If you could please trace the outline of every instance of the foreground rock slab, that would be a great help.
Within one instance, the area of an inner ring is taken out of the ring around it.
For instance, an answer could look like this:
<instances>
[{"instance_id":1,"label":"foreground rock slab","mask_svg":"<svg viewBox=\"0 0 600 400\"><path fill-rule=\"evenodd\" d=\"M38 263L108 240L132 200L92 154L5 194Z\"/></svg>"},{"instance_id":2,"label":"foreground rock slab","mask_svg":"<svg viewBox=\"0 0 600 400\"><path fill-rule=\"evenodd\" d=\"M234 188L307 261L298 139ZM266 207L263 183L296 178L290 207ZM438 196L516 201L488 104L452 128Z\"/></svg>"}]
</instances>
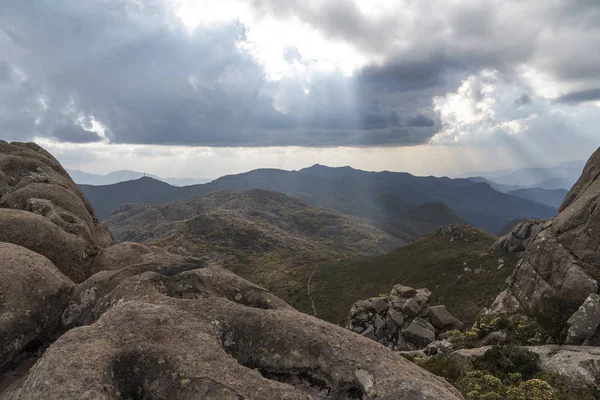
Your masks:
<instances>
[{"instance_id":1,"label":"foreground rock slab","mask_svg":"<svg viewBox=\"0 0 600 400\"><path fill-rule=\"evenodd\" d=\"M0 242L0 368L5 366L16 358L22 351L33 343L44 341L47 335L60 325L61 313L67 303L74 284L58 271L56 267L46 258L20 246Z\"/></svg>"},{"instance_id":2,"label":"foreground rock slab","mask_svg":"<svg viewBox=\"0 0 600 400\"><path fill-rule=\"evenodd\" d=\"M568 343L600 344L600 333L595 312L581 312L574 316L590 295L596 295L600 289L600 251L600 238L598 234L600 227L600 184L600 150L597 150L588 161L580 178L569 192L560 208L560 213L552 220L530 228L529 243L522 259L509 280L507 289L498 296L491 308L490 313L505 313L524 312L535 318L549 330L553 331L553 335Z\"/></svg>"},{"instance_id":3,"label":"foreground rock slab","mask_svg":"<svg viewBox=\"0 0 600 400\"><path fill-rule=\"evenodd\" d=\"M106 399L129 398L160 399L309 399L462 399L454 388L433 375L413 365L394 352L344 329L297 312L268 292L228 272L215 268L206 268L169 276L148 272L124 280L105 301L109 304L107 311L93 324L72 329L57 340L31 370L21 386L1 395L1 399Z\"/></svg>"}]
</instances>

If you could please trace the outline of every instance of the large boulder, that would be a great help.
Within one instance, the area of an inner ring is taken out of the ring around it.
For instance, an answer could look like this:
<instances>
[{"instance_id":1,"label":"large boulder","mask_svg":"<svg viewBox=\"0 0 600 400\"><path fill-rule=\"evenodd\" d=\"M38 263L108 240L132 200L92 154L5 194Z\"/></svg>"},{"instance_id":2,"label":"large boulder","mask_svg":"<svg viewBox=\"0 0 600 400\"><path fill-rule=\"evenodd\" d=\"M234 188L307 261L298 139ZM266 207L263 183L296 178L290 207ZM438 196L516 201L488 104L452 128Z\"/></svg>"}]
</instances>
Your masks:
<instances>
[{"instance_id":1,"label":"large boulder","mask_svg":"<svg viewBox=\"0 0 600 400\"><path fill-rule=\"evenodd\" d=\"M230 273L218 268L205 268L169 276L147 272L123 280L109 296L100 300L107 306L97 321L90 325L72 329L59 338L35 365L21 384L0 396L9 399L115 399L119 398L234 399L336 399L340 398L423 399L461 399L460 394L447 383L410 363L400 355L344 329L295 311L268 292Z\"/></svg>"},{"instance_id":2,"label":"large boulder","mask_svg":"<svg viewBox=\"0 0 600 400\"><path fill-rule=\"evenodd\" d=\"M22 351L33 344L40 344L46 340L47 335L59 326L62 312L67 304L73 285L71 281L59 272L57 268L46 258L23 247L6 243L0 243L0 369L16 359Z\"/></svg>"},{"instance_id":3,"label":"large boulder","mask_svg":"<svg viewBox=\"0 0 600 400\"><path fill-rule=\"evenodd\" d=\"M79 283L89 276L89 265L101 249L112 244L112 237L107 228L99 223L87 199L58 162L47 152L33 143L8 143L0 140L0 219L0 241L21 245L47 257L66 275Z\"/></svg>"},{"instance_id":4,"label":"large boulder","mask_svg":"<svg viewBox=\"0 0 600 400\"><path fill-rule=\"evenodd\" d=\"M584 302L590 294L598 293L600 286L598 279L600 279L600 237L600 210L597 206L600 202L600 150L597 150L588 161L581 177L571 190L560 208L560 213L551 221L544 224L528 246L522 259L509 280L507 289L499 295L489 311L495 313L522 311L535 318L547 328L562 332L561 337L565 337L567 322L571 316Z\"/></svg>"}]
</instances>

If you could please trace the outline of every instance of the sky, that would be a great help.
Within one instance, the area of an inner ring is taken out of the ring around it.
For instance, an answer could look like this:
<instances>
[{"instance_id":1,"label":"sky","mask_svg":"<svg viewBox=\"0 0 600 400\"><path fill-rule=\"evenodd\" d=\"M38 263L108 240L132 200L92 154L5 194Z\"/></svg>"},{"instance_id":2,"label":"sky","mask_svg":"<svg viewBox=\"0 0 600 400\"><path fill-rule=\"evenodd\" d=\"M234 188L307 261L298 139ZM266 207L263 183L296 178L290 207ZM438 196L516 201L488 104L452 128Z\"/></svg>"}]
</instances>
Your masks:
<instances>
[{"instance_id":1,"label":"sky","mask_svg":"<svg viewBox=\"0 0 600 400\"><path fill-rule=\"evenodd\" d=\"M297 169L319 163L334 166L350 165L359 169L405 171L421 175L460 175L473 171L514 168L587 158L600 144L600 1L591 0L62 0L3 0L0 9L0 140L36 142L51 151L66 167L96 173L132 169L162 176L208 178L265 167Z\"/></svg>"}]
</instances>

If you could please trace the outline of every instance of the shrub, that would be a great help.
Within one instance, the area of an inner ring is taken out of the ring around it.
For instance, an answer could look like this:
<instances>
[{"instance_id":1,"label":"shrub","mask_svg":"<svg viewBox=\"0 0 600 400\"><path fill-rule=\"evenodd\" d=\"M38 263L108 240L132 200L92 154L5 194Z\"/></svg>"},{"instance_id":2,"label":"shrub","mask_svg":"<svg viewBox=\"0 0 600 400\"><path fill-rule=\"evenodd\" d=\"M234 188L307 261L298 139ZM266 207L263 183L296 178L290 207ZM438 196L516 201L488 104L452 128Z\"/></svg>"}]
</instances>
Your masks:
<instances>
[{"instance_id":1,"label":"shrub","mask_svg":"<svg viewBox=\"0 0 600 400\"><path fill-rule=\"evenodd\" d=\"M518 373L523 379L531 379L535 374L539 372L539 355L531 352L522 348L511 346L496 346L485 352L482 358L475 363L477 368L487 371L504 380L509 381Z\"/></svg>"},{"instance_id":2,"label":"shrub","mask_svg":"<svg viewBox=\"0 0 600 400\"><path fill-rule=\"evenodd\" d=\"M556 393L556 391L551 385L544 381L539 379L532 379L521 383L518 387L513 387L508 389L506 395L506 400L553 400Z\"/></svg>"},{"instance_id":3,"label":"shrub","mask_svg":"<svg viewBox=\"0 0 600 400\"><path fill-rule=\"evenodd\" d=\"M501 399L504 394L506 389L501 380L494 376L483 372L484 371L471 371L460 377L456 382L456 386L458 390L465 394L467 400L482 400Z\"/></svg>"},{"instance_id":4,"label":"shrub","mask_svg":"<svg viewBox=\"0 0 600 400\"><path fill-rule=\"evenodd\" d=\"M523 345L543 345L549 338L549 336L541 325L534 319L524 315L516 316L511 319L509 330L514 336L515 341Z\"/></svg>"},{"instance_id":5,"label":"shrub","mask_svg":"<svg viewBox=\"0 0 600 400\"><path fill-rule=\"evenodd\" d=\"M478 332L479 337L482 338L492 332L499 330L508 328L510 324L509 318L504 314L500 314L498 315L484 315L478 318L476 325Z\"/></svg>"},{"instance_id":6,"label":"shrub","mask_svg":"<svg viewBox=\"0 0 600 400\"><path fill-rule=\"evenodd\" d=\"M416 358L414 359L414 363L434 374L443 377L451 383L455 382L462 376L466 374L473 369L472 364L468 361L465 360L460 357L447 355L436 355L428 359Z\"/></svg>"},{"instance_id":7,"label":"shrub","mask_svg":"<svg viewBox=\"0 0 600 400\"><path fill-rule=\"evenodd\" d=\"M446 333L448 339L453 345L456 350L466 348L471 348L476 347L480 335L478 329L471 329L466 331L462 332L458 330L451 330Z\"/></svg>"}]
</instances>

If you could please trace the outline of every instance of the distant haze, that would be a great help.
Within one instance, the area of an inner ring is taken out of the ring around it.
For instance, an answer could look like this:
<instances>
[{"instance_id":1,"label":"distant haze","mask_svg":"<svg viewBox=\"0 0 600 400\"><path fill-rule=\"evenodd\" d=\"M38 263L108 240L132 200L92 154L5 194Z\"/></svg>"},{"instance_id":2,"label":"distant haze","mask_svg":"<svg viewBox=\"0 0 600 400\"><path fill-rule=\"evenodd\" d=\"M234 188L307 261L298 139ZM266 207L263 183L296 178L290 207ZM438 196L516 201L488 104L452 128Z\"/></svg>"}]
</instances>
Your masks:
<instances>
[{"instance_id":1,"label":"distant haze","mask_svg":"<svg viewBox=\"0 0 600 400\"><path fill-rule=\"evenodd\" d=\"M115 171L104 175L87 173L82 171L66 169L73 180L78 184L99 185L108 185L116 183L138 179L145 176L148 176L174 186L184 186L207 183L213 180L211 179L177 178L164 178L149 174L126 170Z\"/></svg>"}]
</instances>

